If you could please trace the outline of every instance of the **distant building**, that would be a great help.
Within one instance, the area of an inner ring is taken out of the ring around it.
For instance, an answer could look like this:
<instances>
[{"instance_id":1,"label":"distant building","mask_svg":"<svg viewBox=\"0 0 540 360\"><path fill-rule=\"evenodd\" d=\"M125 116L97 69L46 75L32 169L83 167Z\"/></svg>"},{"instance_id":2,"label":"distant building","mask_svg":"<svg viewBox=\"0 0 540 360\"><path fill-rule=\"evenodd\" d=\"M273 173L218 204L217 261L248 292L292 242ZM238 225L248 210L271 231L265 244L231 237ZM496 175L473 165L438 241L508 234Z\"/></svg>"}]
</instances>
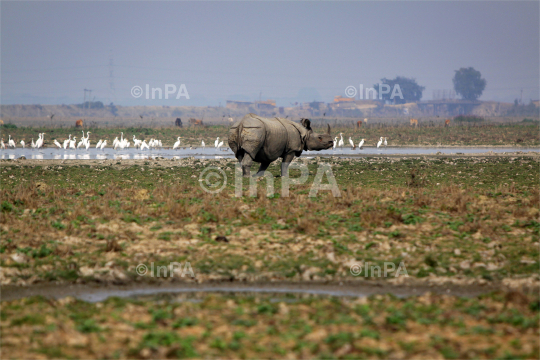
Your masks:
<instances>
[{"instance_id":1,"label":"distant building","mask_svg":"<svg viewBox=\"0 0 540 360\"><path fill-rule=\"evenodd\" d=\"M346 97L340 96L335 96L334 99L334 103L349 102L353 102L356 100L353 98Z\"/></svg>"},{"instance_id":2,"label":"distant building","mask_svg":"<svg viewBox=\"0 0 540 360\"><path fill-rule=\"evenodd\" d=\"M476 107L482 104L482 102L477 100L474 101L470 100L456 100L445 99L441 100L434 100L420 101L416 103L420 111L427 115L446 114L452 116L463 114L467 114L471 113Z\"/></svg>"},{"instance_id":3,"label":"distant building","mask_svg":"<svg viewBox=\"0 0 540 360\"><path fill-rule=\"evenodd\" d=\"M310 108L316 110L323 110L325 108L325 104L324 102L312 101L314 102L307 103Z\"/></svg>"},{"instance_id":4,"label":"distant building","mask_svg":"<svg viewBox=\"0 0 540 360\"><path fill-rule=\"evenodd\" d=\"M266 112L275 110L276 106L276 101L274 100L267 100L265 101L256 101L254 104L258 110Z\"/></svg>"},{"instance_id":5,"label":"distant building","mask_svg":"<svg viewBox=\"0 0 540 360\"><path fill-rule=\"evenodd\" d=\"M252 102L234 101L227 100L226 103L226 108L234 110L246 110L251 106L254 104Z\"/></svg>"},{"instance_id":6,"label":"distant building","mask_svg":"<svg viewBox=\"0 0 540 360\"><path fill-rule=\"evenodd\" d=\"M263 101L248 102L242 101L236 101L226 100L226 108L234 110L247 110L251 107L263 111L270 111L275 110L276 106L276 101L271 99Z\"/></svg>"},{"instance_id":7,"label":"distant building","mask_svg":"<svg viewBox=\"0 0 540 360\"><path fill-rule=\"evenodd\" d=\"M268 99L270 100L260 101L256 101L255 104L259 104L270 105L274 107L276 106L276 102L277 101L273 100Z\"/></svg>"}]
</instances>

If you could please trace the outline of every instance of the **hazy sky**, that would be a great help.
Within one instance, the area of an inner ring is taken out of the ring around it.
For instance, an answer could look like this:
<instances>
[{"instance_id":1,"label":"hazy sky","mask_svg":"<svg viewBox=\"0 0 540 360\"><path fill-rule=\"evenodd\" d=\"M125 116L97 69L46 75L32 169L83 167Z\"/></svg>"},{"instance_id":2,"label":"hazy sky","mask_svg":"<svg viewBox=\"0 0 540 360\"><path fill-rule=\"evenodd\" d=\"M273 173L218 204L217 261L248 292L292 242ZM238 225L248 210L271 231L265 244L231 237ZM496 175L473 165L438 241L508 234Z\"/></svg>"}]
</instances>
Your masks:
<instances>
[{"instance_id":1,"label":"hazy sky","mask_svg":"<svg viewBox=\"0 0 540 360\"><path fill-rule=\"evenodd\" d=\"M83 102L83 88L92 89L96 100L124 105L217 105L231 99L257 100L261 94L263 99L278 99L278 105L288 106L290 102L315 100L332 101L334 96L343 94L347 86L371 86L382 78L400 76L413 77L425 88L423 100L432 99L433 89L453 89L452 78L456 69L472 66L481 72L488 84L481 100L513 101L523 88L523 101L539 100L539 31L539 1L486 2L462 2L427 1L423 2L121 2L98 1L80 2L1 2L0 4L1 17L1 104L66 104ZM185 85L190 98L153 100L131 96L132 86L164 88L166 84ZM114 94L110 90L109 55L113 56Z\"/></svg>"}]
</instances>

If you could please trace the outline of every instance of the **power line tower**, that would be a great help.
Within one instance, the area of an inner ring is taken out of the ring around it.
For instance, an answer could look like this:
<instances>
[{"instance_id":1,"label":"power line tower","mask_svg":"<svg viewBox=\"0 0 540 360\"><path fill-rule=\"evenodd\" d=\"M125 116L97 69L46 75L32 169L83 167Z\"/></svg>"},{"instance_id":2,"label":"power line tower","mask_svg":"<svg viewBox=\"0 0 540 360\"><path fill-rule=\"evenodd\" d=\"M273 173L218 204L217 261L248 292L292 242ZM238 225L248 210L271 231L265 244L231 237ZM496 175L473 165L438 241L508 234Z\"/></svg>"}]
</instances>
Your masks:
<instances>
[{"instance_id":1,"label":"power line tower","mask_svg":"<svg viewBox=\"0 0 540 360\"><path fill-rule=\"evenodd\" d=\"M86 95L87 93L89 94L88 98L90 102L92 90L90 89L86 89L85 87L84 92L84 97L83 104L86 104Z\"/></svg>"},{"instance_id":2,"label":"power line tower","mask_svg":"<svg viewBox=\"0 0 540 360\"><path fill-rule=\"evenodd\" d=\"M87 112L86 110L89 108L90 104L92 91L91 89L86 89L85 87L84 91L84 95L83 108L84 116L86 116ZM87 104L86 95L88 91L88 102Z\"/></svg>"},{"instance_id":3,"label":"power line tower","mask_svg":"<svg viewBox=\"0 0 540 360\"><path fill-rule=\"evenodd\" d=\"M116 102L115 88L114 81L114 72L113 74L114 65L112 49L109 54L109 102L112 103Z\"/></svg>"}]
</instances>

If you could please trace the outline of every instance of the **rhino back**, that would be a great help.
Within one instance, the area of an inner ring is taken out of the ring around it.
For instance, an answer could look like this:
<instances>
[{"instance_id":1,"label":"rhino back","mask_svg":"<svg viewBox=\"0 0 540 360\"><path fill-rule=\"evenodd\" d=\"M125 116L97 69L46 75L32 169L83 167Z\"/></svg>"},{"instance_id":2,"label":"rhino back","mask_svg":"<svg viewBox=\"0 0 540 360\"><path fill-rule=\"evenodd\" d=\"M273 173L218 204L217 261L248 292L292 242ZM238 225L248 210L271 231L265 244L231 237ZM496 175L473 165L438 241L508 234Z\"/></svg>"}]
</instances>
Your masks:
<instances>
[{"instance_id":1,"label":"rhino back","mask_svg":"<svg viewBox=\"0 0 540 360\"><path fill-rule=\"evenodd\" d=\"M273 161L283 155L286 150L288 141L288 135L286 127L278 120L274 119L262 118L258 119L264 124L265 128L265 138L263 150L265 160Z\"/></svg>"},{"instance_id":2,"label":"rhino back","mask_svg":"<svg viewBox=\"0 0 540 360\"><path fill-rule=\"evenodd\" d=\"M235 154L241 149L245 151L256 161L273 161L290 151L289 145L292 145L294 151L299 151L302 147L302 141L298 131L287 119L265 118L252 114L248 114L241 120L233 125L229 131L229 145Z\"/></svg>"}]
</instances>

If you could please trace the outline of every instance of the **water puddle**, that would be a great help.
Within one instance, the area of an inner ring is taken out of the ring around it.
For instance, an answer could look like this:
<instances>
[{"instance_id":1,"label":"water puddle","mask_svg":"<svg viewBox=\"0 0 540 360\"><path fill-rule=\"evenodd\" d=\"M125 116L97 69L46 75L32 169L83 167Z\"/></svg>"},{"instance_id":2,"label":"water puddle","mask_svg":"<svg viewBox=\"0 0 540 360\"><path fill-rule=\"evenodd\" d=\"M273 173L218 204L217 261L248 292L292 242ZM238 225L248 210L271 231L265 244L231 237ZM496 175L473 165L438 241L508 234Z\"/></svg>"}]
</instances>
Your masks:
<instances>
[{"instance_id":1,"label":"water puddle","mask_svg":"<svg viewBox=\"0 0 540 360\"><path fill-rule=\"evenodd\" d=\"M1 301L8 301L38 295L54 299L64 298L70 296L89 302L100 302L112 297L139 297L155 299L172 299L176 301L186 301L186 299L196 299L191 301L195 301L198 297L212 293L253 295L262 294L274 296L280 298L289 295L307 295L345 297L364 297L376 294L392 294L398 297L404 297L423 294L429 291L435 293L467 297L473 297L495 290L491 287L444 285L437 286L419 285L395 285L383 283L374 284L362 283L329 284L288 283L235 284L231 283L218 283L200 284L182 283L180 284L152 285L127 285L123 286L105 285L60 285L52 284L35 285L28 287L4 286L1 290Z\"/></svg>"}]
</instances>

